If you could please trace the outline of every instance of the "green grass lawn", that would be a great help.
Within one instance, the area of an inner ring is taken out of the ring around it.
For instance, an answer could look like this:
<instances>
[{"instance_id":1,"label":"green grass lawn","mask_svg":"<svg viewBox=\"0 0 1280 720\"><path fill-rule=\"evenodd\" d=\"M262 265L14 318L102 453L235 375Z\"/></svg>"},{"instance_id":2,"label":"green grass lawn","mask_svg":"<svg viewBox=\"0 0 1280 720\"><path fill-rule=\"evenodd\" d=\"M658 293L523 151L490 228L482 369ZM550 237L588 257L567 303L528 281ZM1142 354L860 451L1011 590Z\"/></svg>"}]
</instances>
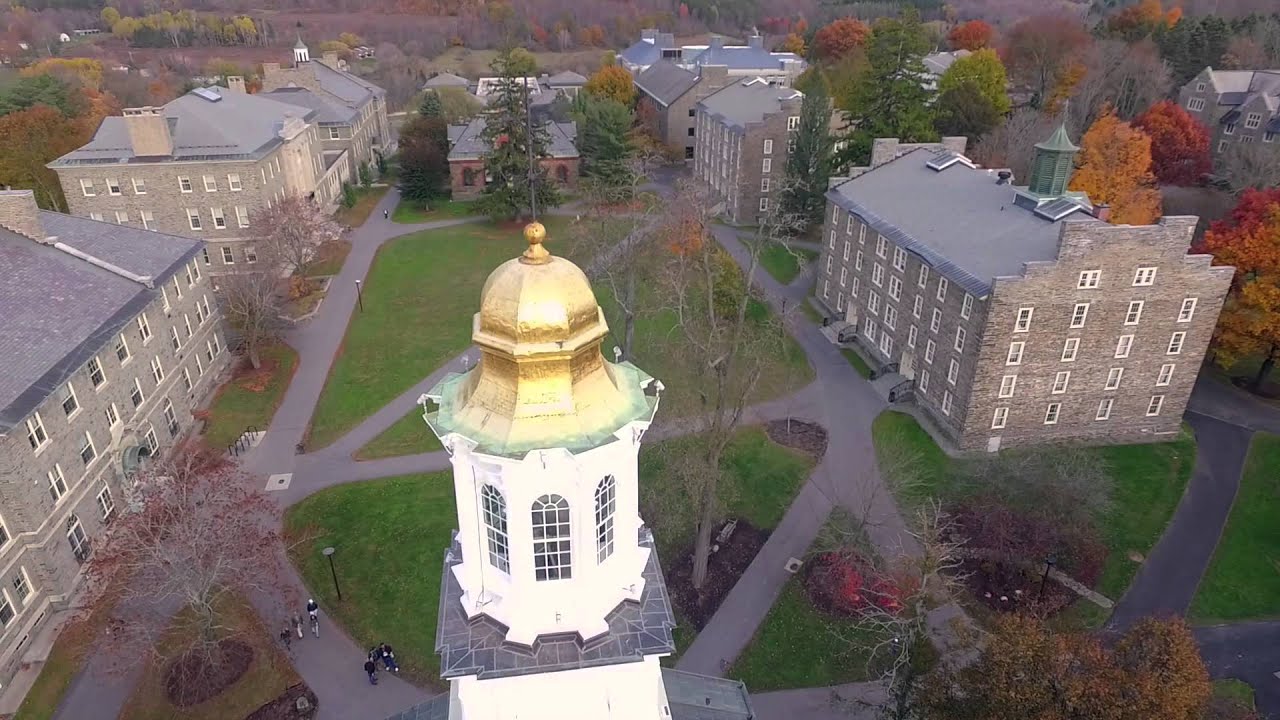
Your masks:
<instances>
[{"instance_id":1,"label":"green grass lawn","mask_svg":"<svg viewBox=\"0 0 1280 720\"><path fill-rule=\"evenodd\" d=\"M382 198L390 190L389 186L372 186L368 188L359 187L355 188L357 199L356 204L350 208L340 206L334 216L335 221L354 228L364 224Z\"/></svg>"},{"instance_id":2,"label":"green grass lawn","mask_svg":"<svg viewBox=\"0 0 1280 720\"><path fill-rule=\"evenodd\" d=\"M402 199L392 213L391 220L396 223L415 224L447 219L467 217L472 215L471 209L475 201L438 200L429 202L426 208L419 202L414 200Z\"/></svg>"},{"instance_id":3,"label":"green grass lawn","mask_svg":"<svg viewBox=\"0 0 1280 720\"><path fill-rule=\"evenodd\" d=\"M435 435L423 420L421 409L415 408L355 453L357 460L368 460L437 451L444 449Z\"/></svg>"},{"instance_id":4,"label":"green grass lawn","mask_svg":"<svg viewBox=\"0 0 1280 720\"><path fill-rule=\"evenodd\" d=\"M799 248L790 248L778 243L768 243L760 254L759 263L775 280L784 285L790 284L800 273L804 265L814 260L819 255L815 251Z\"/></svg>"},{"instance_id":5,"label":"green grass lawn","mask_svg":"<svg viewBox=\"0 0 1280 720\"><path fill-rule=\"evenodd\" d=\"M1207 573L1202 580L1191 608L1191 618L1203 622L1235 621L1251 618L1280 616L1280 436L1259 433L1254 436L1238 493L1227 524Z\"/></svg>"},{"instance_id":6,"label":"green grass lawn","mask_svg":"<svg viewBox=\"0 0 1280 720\"><path fill-rule=\"evenodd\" d=\"M810 302L807 301L801 305L802 310L807 317L817 325L821 325L824 318L818 309Z\"/></svg>"},{"instance_id":7,"label":"green grass lawn","mask_svg":"<svg viewBox=\"0 0 1280 720\"><path fill-rule=\"evenodd\" d=\"M436 619L444 554L457 523L451 472L439 472L344 485L318 492L287 510L285 517L286 532L293 537L305 536L310 539L291 549L290 554L327 617L341 623L362 648L384 641L394 645L403 674L415 683L442 689L435 650ZM329 566L321 550L329 545L337 548L334 557L344 599L339 603L334 592ZM353 672L358 671L359 658L351 658Z\"/></svg>"},{"instance_id":8,"label":"green grass lawn","mask_svg":"<svg viewBox=\"0 0 1280 720\"><path fill-rule=\"evenodd\" d=\"M262 351L263 368L257 372L247 367L240 369L217 393L208 410L209 415L202 437L211 448L224 449L231 444L251 425L262 431L266 430L285 393L297 364L297 353L287 345L281 343Z\"/></svg>"},{"instance_id":9,"label":"green grass lawn","mask_svg":"<svg viewBox=\"0 0 1280 720\"><path fill-rule=\"evenodd\" d=\"M1251 711L1255 708L1255 691L1250 685L1242 681L1234 679L1221 679L1213 681L1213 695L1216 700L1225 701L1241 707Z\"/></svg>"},{"instance_id":10,"label":"green grass lawn","mask_svg":"<svg viewBox=\"0 0 1280 720\"><path fill-rule=\"evenodd\" d=\"M1164 443L1090 448L1105 464L1112 479L1110 508L1103 516L1095 518L1101 539L1110 550L1095 590L1116 601L1128 587L1139 566L1127 556L1132 551L1146 555L1162 534L1182 495L1194 465L1196 449L1194 439L1185 429L1175 441ZM955 481L966 461L949 459L910 415L890 411L883 413L873 422L873 434L881 467L900 504L907 510L916 507L926 498L935 497L944 501L960 499L963 492ZM919 480L903 488L905 477L895 477L895 471ZM1097 613L1081 611L1090 623L1098 621ZM904 452L914 457L913 462L905 464L900 459ZM1052 447L1037 452L1053 453Z\"/></svg>"},{"instance_id":11,"label":"green grass lawn","mask_svg":"<svg viewBox=\"0 0 1280 720\"><path fill-rule=\"evenodd\" d=\"M862 378L870 378L872 370L865 360L855 350L848 348L842 348L841 353L849 363Z\"/></svg>"},{"instance_id":12,"label":"green grass lawn","mask_svg":"<svg viewBox=\"0 0 1280 720\"><path fill-rule=\"evenodd\" d=\"M308 277L320 277L338 274L343 266L351 248L350 240L340 239L322 245L318 248L315 261L308 269Z\"/></svg>"}]
</instances>

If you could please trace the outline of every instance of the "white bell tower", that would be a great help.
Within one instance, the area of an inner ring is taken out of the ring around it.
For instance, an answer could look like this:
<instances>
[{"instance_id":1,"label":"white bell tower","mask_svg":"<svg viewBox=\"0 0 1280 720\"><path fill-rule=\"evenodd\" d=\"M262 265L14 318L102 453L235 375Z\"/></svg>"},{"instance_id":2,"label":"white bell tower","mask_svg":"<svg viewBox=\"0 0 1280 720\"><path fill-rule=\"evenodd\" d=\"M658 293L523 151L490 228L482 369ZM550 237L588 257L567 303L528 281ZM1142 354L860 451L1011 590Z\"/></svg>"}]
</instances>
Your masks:
<instances>
[{"instance_id":1,"label":"white bell tower","mask_svg":"<svg viewBox=\"0 0 1280 720\"><path fill-rule=\"evenodd\" d=\"M293 48L293 58L295 66L309 62L309 48L303 41L299 35Z\"/></svg>"}]
</instances>

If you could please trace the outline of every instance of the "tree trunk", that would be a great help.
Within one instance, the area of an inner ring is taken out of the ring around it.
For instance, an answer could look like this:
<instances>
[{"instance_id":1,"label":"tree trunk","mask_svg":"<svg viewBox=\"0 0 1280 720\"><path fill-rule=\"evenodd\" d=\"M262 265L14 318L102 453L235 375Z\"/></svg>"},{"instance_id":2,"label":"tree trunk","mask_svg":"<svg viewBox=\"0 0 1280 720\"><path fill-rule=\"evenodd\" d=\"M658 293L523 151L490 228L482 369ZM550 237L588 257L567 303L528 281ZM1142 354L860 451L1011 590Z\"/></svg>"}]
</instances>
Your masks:
<instances>
[{"instance_id":1,"label":"tree trunk","mask_svg":"<svg viewBox=\"0 0 1280 720\"><path fill-rule=\"evenodd\" d=\"M1280 348L1273 344L1270 347L1266 356L1250 386L1252 390L1258 391L1274 366L1277 353Z\"/></svg>"},{"instance_id":2,"label":"tree trunk","mask_svg":"<svg viewBox=\"0 0 1280 720\"><path fill-rule=\"evenodd\" d=\"M700 514L694 551L691 581L695 590L701 590L706 581L711 545L711 537L714 520L714 501L717 483L714 475L707 478L704 483L702 495L700 499Z\"/></svg>"},{"instance_id":3,"label":"tree trunk","mask_svg":"<svg viewBox=\"0 0 1280 720\"><path fill-rule=\"evenodd\" d=\"M248 355L252 368L256 370L261 368L261 360L259 350L256 343L249 345Z\"/></svg>"},{"instance_id":4,"label":"tree trunk","mask_svg":"<svg viewBox=\"0 0 1280 720\"><path fill-rule=\"evenodd\" d=\"M631 360L631 353L634 341L636 289L637 282L635 269L631 268L628 274L624 312L624 325L622 357L627 360Z\"/></svg>"}]
</instances>

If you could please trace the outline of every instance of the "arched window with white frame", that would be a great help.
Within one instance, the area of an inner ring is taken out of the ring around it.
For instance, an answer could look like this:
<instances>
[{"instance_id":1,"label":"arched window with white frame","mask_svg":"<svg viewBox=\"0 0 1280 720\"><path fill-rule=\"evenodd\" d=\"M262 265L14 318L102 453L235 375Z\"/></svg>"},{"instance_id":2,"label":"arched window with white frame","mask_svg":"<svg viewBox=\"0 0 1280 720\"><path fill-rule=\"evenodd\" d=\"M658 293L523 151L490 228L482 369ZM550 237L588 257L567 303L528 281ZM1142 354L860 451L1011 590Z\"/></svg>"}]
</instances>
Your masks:
<instances>
[{"instance_id":1,"label":"arched window with white frame","mask_svg":"<svg viewBox=\"0 0 1280 720\"><path fill-rule=\"evenodd\" d=\"M608 475L599 482L594 492L595 506L595 516L597 543L597 562L601 563L613 554L614 548L614 515L616 507L616 481L613 475Z\"/></svg>"},{"instance_id":2,"label":"arched window with white frame","mask_svg":"<svg viewBox=\"0 0 1280 720\"><path fill-rule=\"evenodd\" d=\"M506 503L500 491L487 483L481 490L481 502L483 519L486 530L489 563L503 572L510 573L507 513Z\"/></svg>"},{"instance_id":3,"label":"arched window with white frame","mask_svg":"<svg viewBox=\"0 0 1280 720\"><path fill-rule=\"evenodd\" d=\"M532 532L534 543L534 556L535 578L538 582L571 578L571 530L569 504L564 498L558 495L543 495L534 501L532 507Z\"/></svg>"}]
</instances>

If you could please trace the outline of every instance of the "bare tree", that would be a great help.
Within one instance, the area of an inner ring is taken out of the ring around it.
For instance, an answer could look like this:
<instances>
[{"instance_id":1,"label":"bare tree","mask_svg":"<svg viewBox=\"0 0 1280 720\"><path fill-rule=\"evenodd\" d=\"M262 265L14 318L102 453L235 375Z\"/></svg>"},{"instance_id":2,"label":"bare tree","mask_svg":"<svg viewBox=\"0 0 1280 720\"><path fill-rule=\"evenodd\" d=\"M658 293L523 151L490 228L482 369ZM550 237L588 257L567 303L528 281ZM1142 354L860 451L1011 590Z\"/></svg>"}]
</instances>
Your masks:
<instances>
[{"instance_id":1,"label":"bare tree","mask_svg":"<svg viewBox=\"0 0 1280 720\"><path fill-rule=\"evenodd\" d=\"M1247 144L1239 142L1232 142L1218 160L1218 173L1226 178L1233 191L1240 192L1250 188L1268 188L1280 185L1280 147L1265 146L1255 143Z\"/></svg>"},{"instance_id":2,"label":"bare tree","mask_svg":"<svg viewBox=\"0 0 1280 720\"><path fill-rule=\"evenodd\" d=\"M1158 49L1150 39L1131 44L1118 40L1105 40L1097 42L1087 50L1083 62L1085 71L1072 96L1068 111L1069 128L1078 136L1086 130L1108 105L1114 108L1118 117L1128 121L1156 102L1165 98L1173 83L1168 66L1160 56Z\"/></svg>"},{"instance_id":3,"label":"bare tree","mask_svg":"<svg viewBox=\"0 0 1280 720\"><path fill-rule=\"evenodd\" d=\"M1030 172L1035 143L1046 140L1053 129L1055 120L1032 108L1020 108L1007 117L1002 124L979 139L972 153L973 159L981 165L990 168L1008 168L1013 172L1015 183L1025 184L1025 180Z\"/></svg>"},{"instance_id":4,"label":"bare tree","mask_svg":"<svg viewBox=\"0 0 1280 720\"><path fill-rule=\"evenodd\" d=\"M238 336L238 351L247 356L254 370L261 367L261 350L282 338L286 325L281 315L280 280L271 272L263 270L230 273L219 278L220 304L224 316Z\"/></svg>"},{"instance_id":5,"label":"bare tree","mask_svg":"<svg viewBox=\"0 0 1280 720\"><path fill-rule=\"evenodd\" d=\"M274 266L293 273L305 283L308 269L316 256L318 246L341 239L342 227L312 201L300 196L291 196L267 209L256 214L255 221L256 250L265 260L268 267Z\"/></svg>"}]
</instances>

